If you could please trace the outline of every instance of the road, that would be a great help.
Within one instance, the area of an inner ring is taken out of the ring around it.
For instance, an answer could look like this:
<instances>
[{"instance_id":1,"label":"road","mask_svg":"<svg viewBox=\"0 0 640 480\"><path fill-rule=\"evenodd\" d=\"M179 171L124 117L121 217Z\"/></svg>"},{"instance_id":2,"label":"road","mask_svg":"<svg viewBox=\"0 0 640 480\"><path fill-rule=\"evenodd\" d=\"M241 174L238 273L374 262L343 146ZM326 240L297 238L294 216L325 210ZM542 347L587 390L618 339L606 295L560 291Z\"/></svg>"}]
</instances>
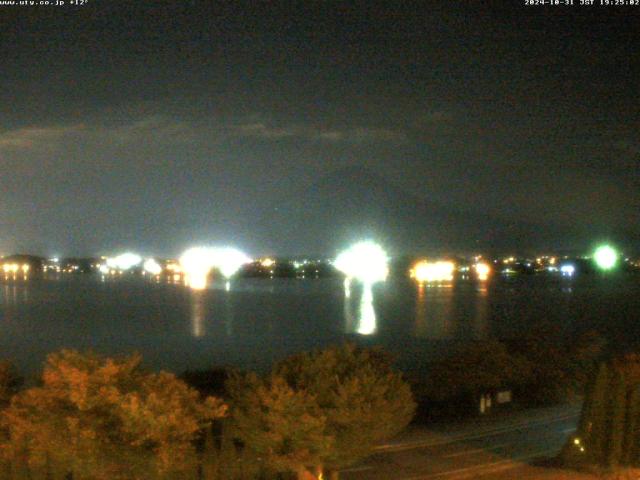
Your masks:
<instances>
[{"instance_id":1,"label":"road","mask_svg":"<svg viewBox=\"0 0 640 480\"><path fill-rule=\"evenodd\" d=\"M568 437L575 431L579 410L578 406L561 406L482 418L445 427L423 428L412 428L391 443L379 446L374 454L363 462L341 472L341 478L352 480L439 480L447 480L469 478L526 478L527 463L542 457L552 457L558 452Z\"/></svg>"}]
</instances>

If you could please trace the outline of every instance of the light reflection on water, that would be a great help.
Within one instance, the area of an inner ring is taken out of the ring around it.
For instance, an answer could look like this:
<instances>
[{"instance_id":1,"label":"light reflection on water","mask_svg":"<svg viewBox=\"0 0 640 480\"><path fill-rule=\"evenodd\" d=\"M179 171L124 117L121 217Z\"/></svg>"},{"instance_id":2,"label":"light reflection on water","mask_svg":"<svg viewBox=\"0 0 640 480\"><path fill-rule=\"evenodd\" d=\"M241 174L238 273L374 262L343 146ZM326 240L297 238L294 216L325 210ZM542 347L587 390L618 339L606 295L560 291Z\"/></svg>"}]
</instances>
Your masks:
<instances>
[{"instance_id":1,"label":"light reflection on water","mask_svg":"<svg viewBox=\"0 0 640 480\"><path fill-rule=\"evenodd\" d=\"M473 329L477 338L485 338L489 336L488 307L488 294L489 296L488 287L486 281L481 281L476 289L477 292L475 305L475 313L473 321Z\"/></svg>"},{"instance_id":2,"label":"light reflection on water","mask_svg":"<svg viewBox=\"0 0 640 480\"><path fill-rule=\"evenodd\" d=\"M344 283L345 298L348 299L351 297L351 281L349 278L345 278Z\"/></svg>"},{"instance_id":3,"label":"light reflection on water","mask_svg":"<svg viewBox=\"0 0 640 480\"><path fill-rule=\"evenodd\" d=\"M344 311L345 333L356 333L362 335L371 335L375 333L377 329L377 318L374 304L373 287L371 283L366 282L360 285L360 296L359 303L353 295L351 281L346 279L344 283Z\"/></svg>"},{"instance_id":4,"label":"light reflection on water","mask_svg":"<svg viewBox=\"0 0 640 480\"><path fill-rule=\"evenodd\" d=\"M363 286L363 291L361 297L359 313L359 321L357 333L364 335L370 335L376 332L377 329L376 314L373 303L373 296L372 285L366 282Z\"/></svg>"},{"instance_id":5,"label":"light reflection on water","mask_svg":"<svg viewBox=\"0 0 640 480\"><path fill-rule=\"evenodd\" d=\"M217 330L219 325L223 325L225 334L229 337L233 336L233 323L234 311L233 300L230 295L231 289L229 282L227 282L222 290L191 290L190 294L191 312L191 335L196 338L200 338L208 335L207 327ZM216 301L222 299L222 306Z\"/></svg>"},{"instance_id":6,"label":"light reflection on water","mask_svg":"<svg viewBox=\"0 0 640 480\"><path fill-rule=\"evenodd\" d=\"M29 302L29 287L27 283L24 283L12 283L4 284L2 290L2 294L0 298L0 303L9 306L16 306L20 304L25 304Z\"/></svg>"},{"instance_id":7,"label":"light reflection on water","mask_svg":"<svg viewBox=\"0 0 640 480\"><path fill-rule=\"evenodd\" d=\"M194 337L199 338L205 336L205 325L207 313L207 303L205 297L206 292L201 290L194 290L191 291L191 307L192 311L191 320L191 332Z\"/></svg>"},{"instance_id":8,"label":"light reflection on water","mask_svg":"<svg viewBox=\"0 0 640 480\"><path fill-rule=\"evenodd\" d=\"M132 276L109 279L76 276L52 279L0 282L0 352L20 363L31 364L37 369L47 353L60 348L94 348L104 353L140 351L151 366L179 370L188 366L203 367L222 364L243 367L258 365L262 367L289 353L342 342L346 340L384 346L409 362L437 352L451 341L521 333L540 320L555 322L573 332L595 328L613 336L622 331L621 342L640 337L640 278L631 276L611 281L597 276L564 280L531 276L487 281L457 280L452 284L420 285L404 280L392 280L372 286L340 279L303 280L291 279L233 279L229 285L221 281L199 291L187 289L184 285L138 279Z\"/></svg>"},{"instance_id":9,"label":"light reflection on water","mask_svg":"<svg viewBox=\"0 0 640 480\"><path fill-rule=\"evenodd\" d=\"M234 306L231 295L232 289L231 284L228 280L224 285L224 289L210 289L206 290L190 289L191 323L191 335L196 338L200 338L212 333L207 331L208 327L215 329L217 321L224 326L225 334L229 337L233 335ZM216 301L222 299L222 306Z\"/></svg>"},{"instance_id":10,"label":"light reflection on water","mask_svg":"<svg viewBox=\"0 0 640 480\"><path fill-rule=\"evenodd\" d=\"M453 299L454 299L452 283L449 282L445 283L437 283L429 284L419 283L417 287L415 317L415 328L414 333L416 337L433 340L449 338L453 335L453 324L456 319L452 318Z\"/></svg>"},{"instance_id":11,"label":"light reflection on water","mask_svg":"<svg viewBox=\"0 0 640 480\"><path fill-rule=\"evenodd\" d=\"M231 297L227 292L225 295L225 314L224 318L226 335L230 337L233 336L234 309L233 302ZM225 291L229 292L230 288ZM229 286L229 282L227 282L227 286Z\"/></svg>"},{"instance_id":12,"label":"light reflection on water","mask_svg":"<svg viewBox=\"0 0 640 480\"><path fill-rule=\"evenodd\" d=\"M418 337L424 337L426 329L427 321L425 299L425 284L421 282L417 284L417 289L415 309L415 335Z\"/></svg>"}]
</instances>

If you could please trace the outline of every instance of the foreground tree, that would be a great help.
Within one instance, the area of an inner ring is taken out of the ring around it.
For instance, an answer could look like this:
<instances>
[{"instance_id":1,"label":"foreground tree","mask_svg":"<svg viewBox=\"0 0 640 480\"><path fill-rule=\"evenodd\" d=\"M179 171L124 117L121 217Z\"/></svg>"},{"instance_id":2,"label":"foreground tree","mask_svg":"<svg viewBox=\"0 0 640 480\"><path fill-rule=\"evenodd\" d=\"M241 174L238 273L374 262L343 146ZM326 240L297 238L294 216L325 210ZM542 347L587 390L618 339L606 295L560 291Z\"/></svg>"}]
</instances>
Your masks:
<instances>
[{"instance_id":1,"label":"foreground tree","mask_svg":"<svg viewBox=\"0 0 640 480\"><path fill-rule=\"evenodd\" d=\"M13 364L7 361L0 361L0 408L5 408L10 402L12 397L17 393L23 382L23 379L18 374Z\"/></svg>"},{"instance_id":2,"label":"foreground tree","mask_svg":"<svg viewBox=\"0 0 640 480\"><path fill-rule=\"evenodd\" d=\"M389 357L378 350L362 349L347 345L316 352L295 355L277 364L267 379L260 379L253 375L235 378L229 386L232 397L232 418L237 436L248 446L265 457L265 461L275 470L296 472L299 478L319 478L325 470L330 471L333 478L337 478L337 470L350 465L369 454L376 443L401 431L410 421L416 408L410 389L399 374L393 371Z\"/></svg>"},{"instance_id":3,"label":"foreground tree","mask_svg":"<svg viewBox=\"0 0 640 480\"><path fill-rule=\"evenodd\" d=\"M146 373L140 367L141 358L136 355L118 359L104 358L94 354L64 350L47 356L41 387L31 388L15 396L3 417L7 436L4 450L19 468L21 461L32 471L40 472L48 478L98 479L126 479L169 478L195 468L194 441L196 434L225 413L225 405L211 396L202 401L198 393L169 373Z\"/></svg>"},{"instance_id":4,"label":"foreground tree","mask_svg":"<svg viewBox=\"0 0 640 480\"><path fill-rule=\"evenodd\" d=\"M534 326L524 334L505 340L505 344L510 353L525 359L529 366L528 373L519 383L515 393L521 399L535 405L558 403L583 394L587 381L595 375L606 342L595 332L586 332L576 338L564 334L557 325L542 323Z\"/></svg>"},{"instance_id":5,"label":"foreground tree","mask_svg":"<svg viewBox=\"0 0 640 480\"><path fill-rule=\"evenodd\" d=\"M503 343L493 340L470 342L457 349L450 355L435 362L431 365L428 388L426 395L429 399L436 401L454 400L476 400L481 394L494 392L504 388L512 388L520 384L530 376L531 366L525 359L518 355L510 354Z\"/></svg>"},{"instance_id":6,"label":"foreground tree","mask_svg":"<svg viewBox=\"0 0 640 480\"><path fill-rule=\"evenodd\" d=\"M563 449L562 457L568 464L588 464L611 468L621 466L640 467L640 355L627 355L601 365L595 378L587 392L576 434Z\"/></svg>"},{"instance_id":7,"label":"foreground tree","mask_svg":"<svg viewBox=\"0 0 640 480\"><path fill-rule=\"evenodd\" d=\"M305 478L306 471L320 464L331 449L332 439L326 432L326 419L311 392L297 390L288 385L283 378L273 375L263 380L252 373L243 377L237 376L231 379L228 387L233 399L231 421L234 434L263 460L267 467L280 472L294 472L301 478Z\"/></svg>"}]
</instances>

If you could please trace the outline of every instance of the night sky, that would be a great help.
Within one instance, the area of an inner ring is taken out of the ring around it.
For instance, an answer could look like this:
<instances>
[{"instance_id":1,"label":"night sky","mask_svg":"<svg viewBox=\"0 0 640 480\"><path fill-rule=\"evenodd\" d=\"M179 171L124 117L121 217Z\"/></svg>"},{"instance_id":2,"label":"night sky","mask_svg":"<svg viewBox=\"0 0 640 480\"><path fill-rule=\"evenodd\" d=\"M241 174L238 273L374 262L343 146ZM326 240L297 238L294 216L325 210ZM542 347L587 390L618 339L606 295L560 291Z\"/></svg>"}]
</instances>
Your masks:
<instances>
[{"instance_id":1,"label":"night sky","mask_svg":"<svg viewBox=\"0 0 640 480\"><path fill-rule=\"evenodd\" d=\"M175 255L196 244L234 244L252 253L298 253L310 250L333 253L342 237L359 236L357 218L347 236L334 235L328 222L317 226L312 237L327 236L316 245L285 232L295 201L318 182L344 172L361 171L410 196L468 216L487 215L507 223L518 222L557 232L570 225L574 241L583 246L604 238L637 249L640 238L640 7L525 7L522 2L442 2L301 2L296 8L274 2L137 1L90 0L84 7L0 7L0 253L29 252L46 255L111 254L126 248L146 254ZM541 249L567 244L563 233L549 233ZM492 247L514 247L511 238L492 238ZM399 243L396 249L422 246L422 233L413 244ZM349 184L337 193L348 199Z\"/></svg>"}]
</instances>

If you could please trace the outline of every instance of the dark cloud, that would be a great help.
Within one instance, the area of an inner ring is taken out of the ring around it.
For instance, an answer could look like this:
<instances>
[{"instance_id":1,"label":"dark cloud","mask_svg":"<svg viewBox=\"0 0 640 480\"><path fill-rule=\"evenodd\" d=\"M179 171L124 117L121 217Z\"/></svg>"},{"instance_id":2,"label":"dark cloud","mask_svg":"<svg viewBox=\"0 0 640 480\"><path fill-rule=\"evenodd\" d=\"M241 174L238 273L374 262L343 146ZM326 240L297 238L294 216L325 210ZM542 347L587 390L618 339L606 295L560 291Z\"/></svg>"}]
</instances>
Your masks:
<instances>
[{"instance_id":1,"label":"dark cloud","mask_svg":"<svg viewBox=\"0 0 640 480\"><path fill-rule=\"evenodd\" d=\"M260 249L266 239L275 239L269 248L288 250L295 241L279 241L264 219L266 206L278 206L283 191L303 191L320 178L349 165L363 166L413 195L459 210L486 213L505 219L584 225L589 236L624 231L620 241L638 239L639 173L638 121L635 100L640 67L635 51L637 12L629 9L486 7L447 3L437 7L417 1L390 4L321 2L295 8L276 2L93 2L83 8L2 8L0 49L0 218L2 251L37 250L46 253L94 253L129 246L173 255L191 243L218 239Z\"/></svg>"}]
</instances>

